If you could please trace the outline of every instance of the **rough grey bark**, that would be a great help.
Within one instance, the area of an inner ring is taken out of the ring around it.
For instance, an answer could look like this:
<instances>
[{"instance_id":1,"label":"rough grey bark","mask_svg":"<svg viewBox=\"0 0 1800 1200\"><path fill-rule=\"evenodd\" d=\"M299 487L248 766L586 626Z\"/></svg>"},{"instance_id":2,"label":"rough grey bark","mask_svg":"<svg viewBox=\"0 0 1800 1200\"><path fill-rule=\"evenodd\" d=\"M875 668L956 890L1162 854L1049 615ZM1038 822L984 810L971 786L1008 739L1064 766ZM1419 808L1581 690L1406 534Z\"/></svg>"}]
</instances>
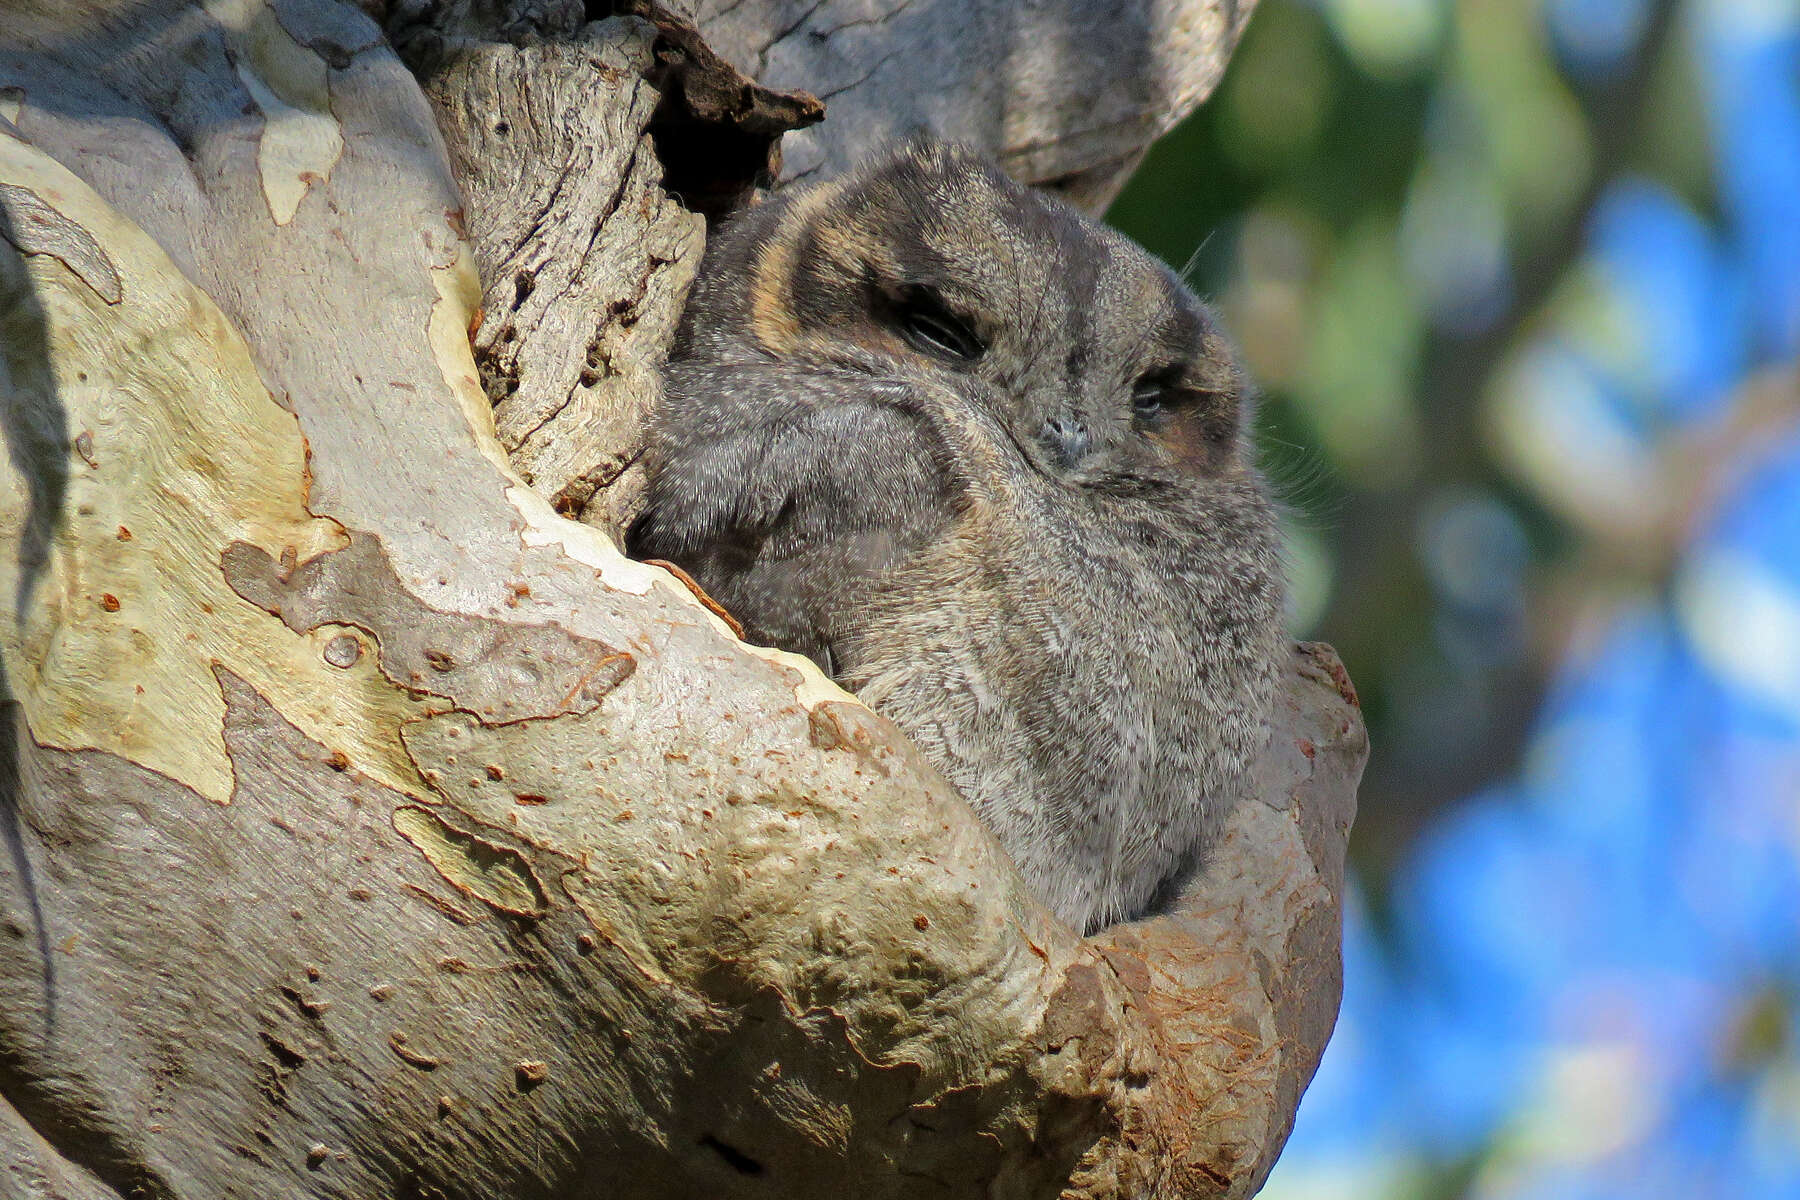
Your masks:
<instances>
[{"instance_id":1,"label":"rough grey bark","mask_svg":"<svg viewBox=\"0 0 1800 1200\"><path fill-rule=\"evenodd\" d=\"M482 322L472 338L501 441L527 479L561 511L580 514L601 493L590 520L616 528L634 505L637 488L621 478L642 452L640 429L658 395L657 374L704 247L704 221L662 191L662 168L646 128L660 96L645 78L653 62L654 27L642 21L620 21L589 39L515 47L501 42L470 46L435 77L432 90L465 198L467 227L480 257L484 286Z\"/></svg>"},{"instance_id":2,"label":"rough grey bark","mask_svg":"<svg viewBox=\"0 0 1800 1200\"><path fill-rule=\"evenodd\" d=\"M450 6L389 16L389 32L427 85L448 143L484 285L482 319L472 338L500 438L524 476L561 511L616 532L638 508L643 421L658 395L657 375L705 243L701 211L719 213L779 172L779 134L819 118L823 106L805 93L780 94L759 87L718 58L684 19L652 5L640 5L645 15L584 24L581 4L527 4L494 11L491 5Z\"/></svg>"},{"instance_id":3,"label":"rough grey bark","mask_svg":"<svg viewBox=\"0 0 1800 1200\"><path fill-rule=\"evenodd\" d=\"M1349 685L1327 650L1301 647L1271 742L1215 866L1166 917L1083 940L1045 916L967 808L902 738L797 658L742 645L671 576L624 559L598 530L561 518L509 463L468 340L533 403L595 404L596 458L561 452L590 434L527 415L552 495L621 461L637 385L583 379L590 343L640 382L674 311L692 227L655 188L643 135L655 113L634 72L692 92L672 132L722 121L703 71L684 81L665 55L673 38L624 19L575 31L580 43L482 49L439 34L428 75L458 149L453 159L418 84L358 9L328 0L13 0L0 28L0 409L11 467L0 490L0 642L8 717L0 768L0 1194L33 1197L369 1197L1244 1196L1267 1175L1336 1012L1342 854L1364 747ZM481 176L482 99L534 118L513 186ZM533 197L541 226L467 208L452 162L475 195ZM536 285L487 325L477 310L509 287L505 267ZM591 329L562 295L612 289Z\"/></svg>"}]
</instances>

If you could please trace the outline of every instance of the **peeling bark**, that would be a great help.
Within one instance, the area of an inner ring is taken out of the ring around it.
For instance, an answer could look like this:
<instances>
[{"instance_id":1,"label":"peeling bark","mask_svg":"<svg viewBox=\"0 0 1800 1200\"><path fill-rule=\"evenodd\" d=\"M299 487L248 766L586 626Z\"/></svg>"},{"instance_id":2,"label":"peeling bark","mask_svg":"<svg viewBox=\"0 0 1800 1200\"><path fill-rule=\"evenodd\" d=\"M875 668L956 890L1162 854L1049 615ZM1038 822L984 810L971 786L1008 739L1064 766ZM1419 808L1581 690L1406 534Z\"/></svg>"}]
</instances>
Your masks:
<instances>
[{"instance_id":1,"label":"peeling bark","mask_svg":"<svg viewBox=\"0 0 1800 1200\"><path fill-rule=\"evenodd\" d=\"M1037 906L978 820L908 742L797 657L747 646L667 572L624 559L600 530L562 518L512 462L561 502L624 462L700 229L660 191L654 145L665 37L633 17L548 31L566 42L490 45L422 34L437 111L361 10L328 0L13 3L0 39L0 405L10 464L0 489L0 642L6 698L0 769L0 1193L27 1197L402 1196L1248 1196L1272 1165L1336 1011L1342 852L1365 745L1352 698L1328 650L1301 648L1266 752L1215 864L1165 916L1081 940ZM489 380L518 379L496 410L469 346L471 328ZM605 345L616 373L584 381L591 344ZM932 43L900 40L890 53L928 57Z\"/></svg>"}]
</instances>

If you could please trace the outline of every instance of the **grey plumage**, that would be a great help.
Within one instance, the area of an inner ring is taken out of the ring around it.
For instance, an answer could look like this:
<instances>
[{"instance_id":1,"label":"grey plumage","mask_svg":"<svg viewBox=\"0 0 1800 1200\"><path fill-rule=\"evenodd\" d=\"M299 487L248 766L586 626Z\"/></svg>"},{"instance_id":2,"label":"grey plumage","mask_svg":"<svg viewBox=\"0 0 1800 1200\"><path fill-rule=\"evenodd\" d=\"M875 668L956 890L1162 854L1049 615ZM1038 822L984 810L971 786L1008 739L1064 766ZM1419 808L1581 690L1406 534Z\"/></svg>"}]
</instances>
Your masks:
<instances>
[{"instance_id":1,"label":"grey plumage","mask_svg":"<svg viewBox=\"0 0 1800 1200\"><path fill-rule=\"evenodd\" d=\"M1245 386L1209 313L1170 272L1133 244L1052 198L1017 185L977 154L920 140L866 164L839 180L775 199L737 217L712 241L666 376L666 399L653 424L648 506L629 536L633 554L678 562L745 625L748 638L806 653L909 734L973 804L1041 896L1063 919L1084 930L1135 915L1210 843L1264 732L1281 653L1281 579L1271 506L1247 449Z\"/></svg>"}]
</instances>

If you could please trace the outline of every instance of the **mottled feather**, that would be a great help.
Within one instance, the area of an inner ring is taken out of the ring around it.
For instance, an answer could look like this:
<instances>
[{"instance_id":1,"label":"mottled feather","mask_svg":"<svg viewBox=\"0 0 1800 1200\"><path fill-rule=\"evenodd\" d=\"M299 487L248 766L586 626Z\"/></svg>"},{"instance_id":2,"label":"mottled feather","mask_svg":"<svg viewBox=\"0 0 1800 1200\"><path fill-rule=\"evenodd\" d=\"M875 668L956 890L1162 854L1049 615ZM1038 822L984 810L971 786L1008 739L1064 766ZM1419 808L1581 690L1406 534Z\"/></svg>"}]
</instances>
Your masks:
<instances>
[{"instance_id":1,"label":"mottled feather","mask_svg":"<svg viewBox=\"0 0 1800 1200\"><path fill-rule=\"evenodd\" d=\"M833 181L776 198L736 217L712 241L666 376L666 398L653 423L648 507L629 535L633 554L679 562L760 641L805 653L907 732L970 801L1050 908L1080 930L1135 916L1208 849L1265 734L1280 654L1282 585L1271 504L1248 447L1246 387L1213 317L1173 273L1123 237L962 149L916 140Z\"/></svg>"}]
</instances>

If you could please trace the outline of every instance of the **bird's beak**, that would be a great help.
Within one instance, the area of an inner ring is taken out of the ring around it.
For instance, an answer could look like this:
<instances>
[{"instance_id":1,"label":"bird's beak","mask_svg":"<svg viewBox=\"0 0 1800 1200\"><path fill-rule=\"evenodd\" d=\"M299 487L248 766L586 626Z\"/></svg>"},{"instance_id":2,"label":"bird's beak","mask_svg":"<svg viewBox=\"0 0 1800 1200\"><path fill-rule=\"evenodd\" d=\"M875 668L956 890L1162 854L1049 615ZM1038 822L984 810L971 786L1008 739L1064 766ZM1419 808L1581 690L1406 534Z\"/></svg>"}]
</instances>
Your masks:
<instances>
[{"instance_id":1,"label":"bird's beak","mask_svg":"<svg viewBox=\"0 0 1800 1200\"><path fill-rule=\"evenodd\" d=\"M1092 444L1091 435L1085 423L1078 418L1070 416L1054 416L1045 420L1040 432L1040 440L1055 462L1064 468L1072 468L1085 457Z\"/></svg>"}]
</instances>

